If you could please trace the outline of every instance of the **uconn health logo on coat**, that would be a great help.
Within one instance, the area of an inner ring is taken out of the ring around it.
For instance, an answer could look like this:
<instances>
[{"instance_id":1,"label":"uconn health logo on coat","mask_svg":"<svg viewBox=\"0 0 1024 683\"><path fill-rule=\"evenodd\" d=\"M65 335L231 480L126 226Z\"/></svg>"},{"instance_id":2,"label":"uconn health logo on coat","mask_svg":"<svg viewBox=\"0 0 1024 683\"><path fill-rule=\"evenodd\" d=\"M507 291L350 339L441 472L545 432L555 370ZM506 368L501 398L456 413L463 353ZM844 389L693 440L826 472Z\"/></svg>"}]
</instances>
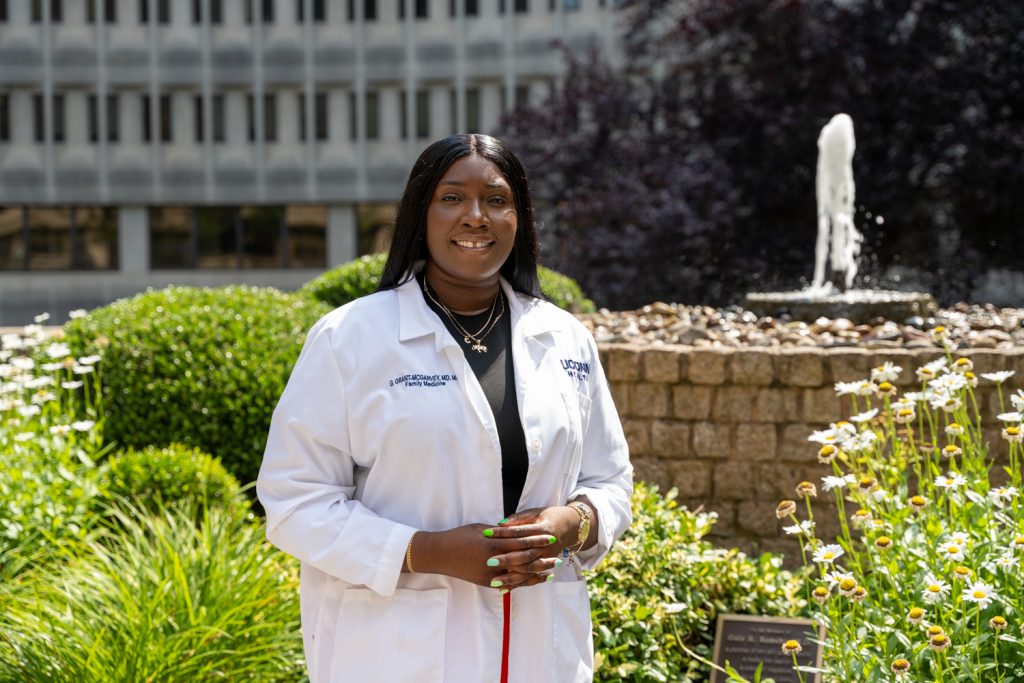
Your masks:
<instances>
[{"instance_id":1,"label":"uconn health logo on coat","mask_svg":"<svg viewBox=\"0 0 1024 683\"><path fill-rule=\"evenodd\" d=\"M560 363L570 378L580 381L584 381L588 380L590 372L590 367L589 363L580 360L562 359Z\"/></svg>"}]
</instances>

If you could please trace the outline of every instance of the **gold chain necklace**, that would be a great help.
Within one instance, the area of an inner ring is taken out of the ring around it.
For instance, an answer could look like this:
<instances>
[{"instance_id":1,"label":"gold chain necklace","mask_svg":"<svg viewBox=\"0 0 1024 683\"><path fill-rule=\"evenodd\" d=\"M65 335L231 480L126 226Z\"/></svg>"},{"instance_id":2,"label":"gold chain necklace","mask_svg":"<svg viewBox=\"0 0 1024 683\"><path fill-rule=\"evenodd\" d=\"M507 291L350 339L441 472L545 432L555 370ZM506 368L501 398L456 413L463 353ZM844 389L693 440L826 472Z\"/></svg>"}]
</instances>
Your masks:
<instances>
[{"instance_id":1,"label":"gold chain necklace","mask_svg":"<svg viewBox=\"0 0 1024 683\"><path fill-rule=\"evenodd\" d=\"M446 316L463 336L465 343L478 353L486 353L488 349L482 342L490 333L504 314L504 303L500 288L491 306L489 316L483 327L474 334L467 331L456 319L452 311L434 296L424 277L424 294L444 312ZM496 305L501 307L496 317L494 314Z\"/></svg>"}]
</instances>

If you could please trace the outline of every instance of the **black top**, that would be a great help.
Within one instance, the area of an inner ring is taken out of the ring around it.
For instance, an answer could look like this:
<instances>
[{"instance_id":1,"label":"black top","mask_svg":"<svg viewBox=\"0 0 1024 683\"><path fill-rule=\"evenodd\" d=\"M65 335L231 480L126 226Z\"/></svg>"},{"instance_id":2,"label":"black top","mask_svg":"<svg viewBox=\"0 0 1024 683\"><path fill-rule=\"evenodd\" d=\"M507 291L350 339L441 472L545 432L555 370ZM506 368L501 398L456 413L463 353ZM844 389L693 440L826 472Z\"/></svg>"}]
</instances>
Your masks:
<instances>
[{"instance_id":1,"label":"black top","mask_svg":"<svg viewBox=\"0 0 1024 683\"><path fill-rule=\"evenodd\" d=\"M505 517L513 514L517 509L524 486L529 464L525 436L519 413L511 346L511 326L507 300L503 291L499 290L501 301L497 302L497 311L503 311L500 319L482 341L488 351L480 352L472 350L473 342L465 343L463 332L458 329L443 310L428 296L424 297L428 305L438 316L461 347L482 388L494 416L499 438L502 461L503 506ZM474 334L484 326L489 316L489 310L477 315L465 316L452 313L460 326Z\"/></svg>"}]
</instances>

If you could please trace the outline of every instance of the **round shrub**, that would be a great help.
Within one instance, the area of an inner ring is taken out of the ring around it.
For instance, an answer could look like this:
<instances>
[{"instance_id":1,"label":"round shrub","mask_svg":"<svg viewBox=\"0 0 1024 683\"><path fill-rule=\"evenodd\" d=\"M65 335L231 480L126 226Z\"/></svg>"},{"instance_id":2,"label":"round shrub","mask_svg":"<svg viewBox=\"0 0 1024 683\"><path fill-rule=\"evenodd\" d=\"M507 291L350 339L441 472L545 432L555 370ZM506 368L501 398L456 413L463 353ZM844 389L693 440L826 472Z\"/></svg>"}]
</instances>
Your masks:
<instances>
[{"instance_id":1,"label":"round shrub","mask_svg":"<svg viewBox=\"0 0 1024 683\"><path fill-rule=\"evenodd\" d=\"M173 444L167 448L151 447L139 451L130 450L112 455L97 471L101 493L94 500L98 507L121 500L126 499L154 513L164 506L186 504L198 508L204 505L240 512L248 506L237 479L229 473L217 459L197 449L180 444Z\"/></svg>"},{"instance_id":2,"label":"round shrub","mask_svg":"<svg viewBox=\"0 0 1024 683\"><path fill-rule=\"evenodd\" d=\"M386 258L386 254L378 253L363 256L324 273L302 287L299 291L335 307L343 305L357 298L374 292L378 287ZM540 265L538 271L542 293L558 306L575 313L586 313L595 311L593 302L586 298L578 284L570 278Z\"/></svg>"},{"instance_id":3,"label":"round shrub","mask_svg":"<svg viewBox=\"0 0 1024 683\"><path fill-rule=\"evenodd\" d=\"M234 286L223 288L169 287L122 300L68 323L66 341L77 353L87 353L97 344L106 346L100 366L105 417L103 438L125 449L183 443L219 457L227 469L244 483L255 479L265 444L271 415L304 341L307 330L330 308L312 299L267 288Z\"/></svg>"},{"instance_id":4,"label":"round shrub","mask_svg":"<svg viewBox=\"0 0 1024 683\"><path fill-rule=\"evenodd\" d=\"M694 512L675 506L675 488L662 497L656 488L637 482L632 501L633 523L590 579L595 646L595 681L706 681L711 670L685 653L683 644L706 659L711 659L717 613L795 615L802 606L797 594L802 584L790 573L781 569L781 556L765 554L753 559L738 551L720 548L703 539L717 518L714 513Z\"/></svg>"}]
</instances>

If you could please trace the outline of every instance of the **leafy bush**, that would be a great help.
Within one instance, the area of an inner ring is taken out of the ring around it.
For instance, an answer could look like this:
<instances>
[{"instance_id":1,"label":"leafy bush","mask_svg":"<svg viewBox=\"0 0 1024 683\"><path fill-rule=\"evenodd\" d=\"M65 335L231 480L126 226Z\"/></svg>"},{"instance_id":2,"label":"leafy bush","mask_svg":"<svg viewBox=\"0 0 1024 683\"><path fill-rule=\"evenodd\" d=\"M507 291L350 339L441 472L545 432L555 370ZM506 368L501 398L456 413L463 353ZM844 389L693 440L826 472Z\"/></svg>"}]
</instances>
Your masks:
<instances>
[{"instance_id":1,"label":"leafy bush","mask_svg":"<svg viewBox=\"0 0 1024 683\"><path fill-rule=\"evenodd\" d=\"M788 572L781 569L781 557L765 554L754 560L736 550L725 550L703 540L717 518L713 513L693 512L676 506L674 489L661 497L656 488L637 483L632 502L634 522L590 580L596 657L595 681L706 681L710 669L683 653L681 643L709 660L711 656L715 620L718 613L793 615L799 607L799 582Z\"/></svg>"},{"instance_id":2,"label":"leafy bush","mask_svg":"<svg viewBox=\"0 0 1024 683\"><path fill-rule=\"evenodd\" d=\"M361 257L327 272L319 276L302 287L299 291L335 307L343 305L357 298L374 292L378 287L386 258L386 254L380 253ZM555 304L564 309L577 313L585 313L594 311L594 303L586 298L579 286L574 280L542 266L538 270L542 292Z\"/></svg>"},{"instance_id":3,"label":"leafy bush","mask_svg":"<svg viewBox=\"0 0 1024 683\"><path fill-rule=\"evenodd\" d=\"M150 447L140 451L131 450L111 456L98 472L101 494L92 500L96 509L102 510L118 500L131 500L153 513L165 505L185 505L217 507L241 513L248 507L238 482L217 459L197 449L179 444L173 444L167 448Z\"/></svg>"},{"instance_id":4,"label":"leafy bush","mask_svg":"<svg viewBox=\"0 0 1024 683\"><path fill-rule=\"evenodd\" d=\"M0 683L135 683L139 681L303 681L302 646L298 620L298 564L263 541L263 528L245 523L219 509L209 509L205 516L186 506L154 517L139 510L113 511L118 523L103 539L72 543L65 548L66 563L60 570L30 571L13 584L0 584Z\"/></svg>"},{"instance_id":5,"label":"leafy bush","mask_svg":"<svg viewBox=\"0 0 1024 683\"><path fill-rule=\"evenodd\" d=\"M244 483L256 479L272 412L302 346L306 332L329 308L311 299L270 289L235 286L217 289L171 287L116 302L67 324L67 341L74 349L90 349L98 340L107 345L102 363L105 410L104 440L126 447L164 446L176 441L218 456L229 470Z\"/></svg>"}]
</instances>

